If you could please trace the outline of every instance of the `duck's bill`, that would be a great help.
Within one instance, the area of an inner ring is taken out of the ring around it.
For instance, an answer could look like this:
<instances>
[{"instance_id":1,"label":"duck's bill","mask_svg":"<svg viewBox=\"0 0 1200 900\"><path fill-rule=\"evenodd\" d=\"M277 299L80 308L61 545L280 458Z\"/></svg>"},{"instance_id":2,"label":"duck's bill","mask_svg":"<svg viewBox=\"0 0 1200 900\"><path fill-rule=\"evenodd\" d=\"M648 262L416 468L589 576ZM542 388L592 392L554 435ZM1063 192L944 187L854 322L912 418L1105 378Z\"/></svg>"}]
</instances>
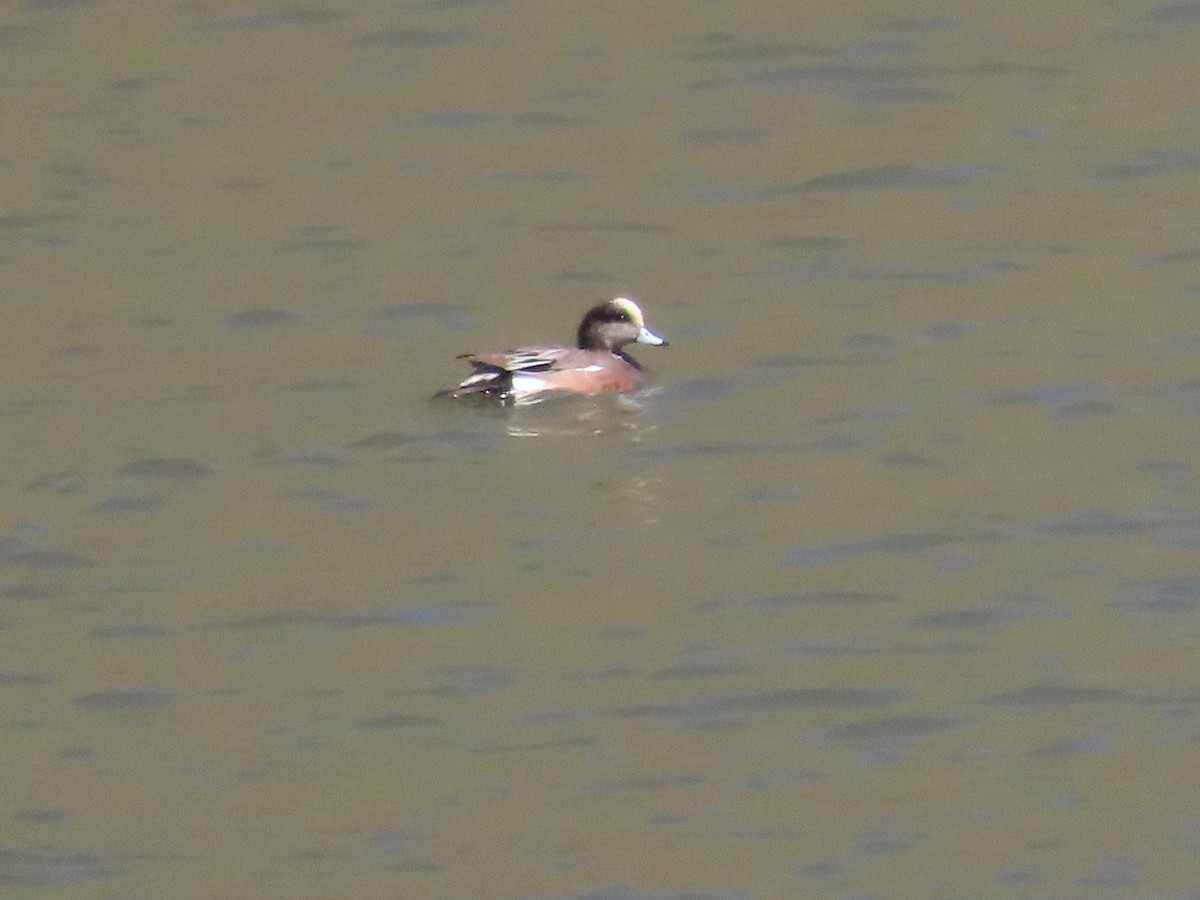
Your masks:
<instances>
[{"instance_id":1,"label":"duck's bill","mask_svg":"<svg viewBox=\"0 0 1200 900\"><path fill-rule=\"evenodd\" d=\"M636 342L649 345L666 345L667 341L662 338L645 327L642 327L636 339Z\"/></svg>"}]
</instances>

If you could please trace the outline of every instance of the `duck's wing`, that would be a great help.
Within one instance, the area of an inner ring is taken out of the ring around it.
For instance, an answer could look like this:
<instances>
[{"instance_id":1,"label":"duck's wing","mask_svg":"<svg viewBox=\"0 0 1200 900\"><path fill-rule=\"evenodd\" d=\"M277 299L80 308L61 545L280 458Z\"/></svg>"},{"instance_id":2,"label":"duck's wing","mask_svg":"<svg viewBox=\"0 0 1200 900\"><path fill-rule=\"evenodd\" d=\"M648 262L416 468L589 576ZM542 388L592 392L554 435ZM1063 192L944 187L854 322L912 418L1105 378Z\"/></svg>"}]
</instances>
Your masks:
<instances>
[{"instance_id":1,"label":"duck's wing","mask_svg":"<svg viewBox=\"0 0 1200 900\"><path fill-rule=\"evenodd\" d=\"M467 354L461 356L478 369L493 369L511 373L516 372L542 372L549 371L561 366L570 355L577 352L574 348L547 346L541 347L528 347L504 351L491 351Z\"/></svg>"}]
</instances>

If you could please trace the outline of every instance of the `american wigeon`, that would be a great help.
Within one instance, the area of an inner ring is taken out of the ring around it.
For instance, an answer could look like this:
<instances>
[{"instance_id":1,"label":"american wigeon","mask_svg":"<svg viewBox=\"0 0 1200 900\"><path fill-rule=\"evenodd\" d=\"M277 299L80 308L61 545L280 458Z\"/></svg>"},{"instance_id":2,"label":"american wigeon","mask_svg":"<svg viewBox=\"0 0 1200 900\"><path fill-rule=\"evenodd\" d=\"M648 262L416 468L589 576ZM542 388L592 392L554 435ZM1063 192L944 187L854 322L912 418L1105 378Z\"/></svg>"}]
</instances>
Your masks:
<instances>
[{"instance_id":1,"label":"american wigeon","mask_svg":"<svg viewBox=\"0 0 1200 900\"><path fill-rule=\"evenodd\" d=\"M635 301L626 297L618 297L587 311L579 325L576 347L554 346L535 346L506 351L495 351L464 354L458 357L469 362L474 370L457 388L442 392L439 396L456 398L467 397L496 400L507 404L528 405L558 394L592 395L636 391L642 383L641 366L622 349L631 342L660 346L668 343L646 327L643 313Z\"/></svg>"}]
</instances>

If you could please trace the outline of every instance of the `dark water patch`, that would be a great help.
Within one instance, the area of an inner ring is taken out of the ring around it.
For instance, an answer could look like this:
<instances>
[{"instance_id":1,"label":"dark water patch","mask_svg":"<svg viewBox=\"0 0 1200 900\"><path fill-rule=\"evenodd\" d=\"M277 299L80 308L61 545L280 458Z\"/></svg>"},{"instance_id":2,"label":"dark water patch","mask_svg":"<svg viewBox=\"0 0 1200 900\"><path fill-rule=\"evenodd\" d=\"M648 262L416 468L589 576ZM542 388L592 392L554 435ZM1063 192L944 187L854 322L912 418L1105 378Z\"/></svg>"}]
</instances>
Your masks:
<instances>
[{"instance_id":1,"label":"dark water patch","mask_svg":"<svg viewBox=\"0 0 1200 900\"><path fill-rule=\"evenodd\" d=\"M1080 885L1102 887L1129 887L1142 883L1141 871L1142 863L1138 860L1131 857L1116 855L1107 855L1080 874L1077 881Z\"/></svg>"},{"instance_id":2,"label":"dark water patch","mask_svg":"<svg viewBox=\"0 0 1200 900\"><path fill-rule=\"evenodd\" d=\"M790 560L794 566L816 566L834 563L861 556L917 554L940 549L959 543L970 542L982 539L985 535L954 535L935 533L899 533L875 538L847 540L806 547L792 552Z\"/></svg>"},{"instance_id":3,"label":"dark water patch","mask_svg":"<svg viewBox=\"0 0 1200 900\"><path fill-rule=\"evenodd\" d=\"M276 467L306 469L316 471L334 471L345 467L348 463L336 450L320 448L315 448L291 454L284 454L266 459L266 464Z\"/></svg>"},{"instance_id":4,"label":"dark water patch","mask_svg":"<svg viewBox=\"0 0 1200 900\"><path fill-rule=\"evenodd\" d=\"M112 184L112 177L106 172L94 166L81 164L65 164L53 167L52 171L62 185L70 189L95 190L106 188Z\"/></svg>"},{"instance_id":5,"label":"dark water patch","mask_svg":"<svg viewBox=\"0 0 1200 900\"><path fill-rule=\"evenodd\" d=\"M425 327L421 319L432 319L444 331L454 333L469 332L478 326L478 319L459 305L441 302L416 301L389 305L376 311L366 329L366 334L402 334L407 338L417 328Z\"/></svg>"},{"instance_id":6,"label":"dark water patch","mask_svg":"<svg viewBox=\"0 0 1200 900\"><path fill-rule=\"evenodd\" d=\"M842 367L873 365L885 361L886 356L860 353L841 356L820 356L796 353L772 355L750 359L745 363L748 367L761 370Z\"/></svg>"},{"instance_id":7,"label":"dark water patch","mask_svg":"<svg viewBox=\"0 0 1200 900\"><path fill-rule=\"evenodd\" d=\"M982 702L994 705L1021 706L1065 706L1086 703L1128 702L1135 698L1119 690L1102 687L1077 686L1049 683L1041 683L1026 688L1002 693L986 699Z\"/></svg>"},{"instance_id":8,"label":"dark water patch","mask_svg":"<svg viewBox=\"0 0 1200 900\"><path fill-rule=\"evenodd\" d=\"M290 382L282 386L280 390L292 393L319 393L337 391L355 390L362 386L361 382L347 378L331 377L320 377L293 382Z\"/></svg>"},{"instance_id":9,"label":"dark water patch","mask_svg":"<svg viewBox=\"0 0 1200 900\"><path fill-rule=\"evenodd\" d=\"M491 605L466 603L439 605L431 604L393 607L354 613L315 613L288 610L228 620L217 620L197 626L198 630L245 630L317 627L321 628L352 629L386 626L427 626L469 624L497 614L497 609Z\"/></svg>"},{"instance_id":10,"label":"dark water patch","mask_svg":"<svg viewBox=\"0 0 1200 900\"><path fill-rule=\"evenodd\" d=\"M901 342L898 338L890 334L873 332L856 332L843 337L843 343L849 350L860 353L880 355L893 350L900 346Z\"/></svg>"},{"instance_id":11,"label":"dark water patch","mask_svg":"<svg viewBox=\"0 0 1200 900\"><path fill-rule=\"evenodd\" d=\"M845 278L873 283L878 282L923 283L950 285L975 283L1005 277L1025 271L1027 267L1009 260L988 258L945 269L914 269L887 263L876 263L872 265L860 265L847 267Z\"/></svg>"},{"instance_id":12,"label":"dark water patch","mask_svg":"<svg viewBox=\"0 0 1200 900\"><path fill-rule=\"evenodd\" d=\"M426 439L426 436L390 431L382 431L370 434L353 442L350 446L359 449L393 449L399 447L404 447L419 443Z\"/></svg>"},{"instance_id":13,"label":"dark water patch","mask_svg":"<svg viewBox=\"0 0 1200 900\"><path fill-rule=\"evenodd\" d=\"M58 470L39 475L27 484L26 489L30 491L43 491L59 494L78 494L87 492L91 488L90 478L81 472L70 470Z\"/></svg>"},{"instance_id":14,"label":"dark water patch","mask_svg":"<svg viewBox=\"0 0 1200 900\"><path fill-rule=\"evenodd\" d=\"M55 216L26 213L9 213L0 216L0 231L24 230L34 228L53 221L62 220L62 216Z\"/></svg>"},{"instance_id":15,"label":"dark water patch","mask_svg":"<svg viewBox=\"0 0 1200 900\"><path fill-rule=\"evenodd\" d=\"M484 696L507 690L519 683L522 673L507 667L481 664L477 665L445 665L431 667L420 672L420 677L433 680L434 684L429 690L422 692L444 697L466 698Z\"/></svg>"},{"instance_id":16,"label":"dark water patch","mask_svg":"<svg viewBox=\"0 0 1200 900\"><path fill-rule=\"evenodd\" d=\"M1145 255L1138 258L1138 262L1149 265L1167 265L1200 263L1200 246L1191 247L1157 254Z\"/></svg>"},{"instance_id":17,"label":"dark water patch","mask_svg":"<svg viewBox=\"0 0 1200 900\"><path fill-rule=\"evenodd\" d=\"M745 79L748 83L771 90L822 89L846 92L860 90L867 86L884 86L900 82L914 82L926 77L930 71L912 67L894 67L865 65L848 62L832 62L819 64L771 69L752 74Z\"/></svg>"},{"instance_id":18,"label":"dark water patch","mask_svg":"<svg viewBox=\"0 0 1200 900\"><path fill-rule=\"evenodd\" d=\"M616 279L611 273L598 270L559 270L553 274L554 279L558 281L575 284L599 285L615 283Z\"/></svg>"},{"instance_id":19,"label":"dark water patch","mask_svg":"<svg viewBox=\"0 0 1200 900\"><path fill-rule=\"evenodd\" d=\"M826 729L825 734L833 740L855 743L872 742L910 741L932 733L945 730L957 724L955 720L941 717L915 716L899 716L893 717L855 722Z\"/></svg>"},{"instance_id":20,"label":"dark water patch","mask_svg":"<svg viewBox=\"0 0 1200 900\"><path fill-rule=\"evenodd\" d=\"M1193 378L1167 383L1155 389L1150 393L1155 396L1185 396L1200 395L1200 378Z\"/></svg>"},{"instance_id":21,"label":"dark water patch","mask_svg":"<svg viewBox=\"0 0 1200 900\"><path fill-rule=\"evenodd\" d=\"M865 436L854 436L846 434L834 434L814 439L808 442L801 448L803 452L820 455L851 455L866 452L875 448L877 441Z\"/></svg>"},{"instance_id":22,"label":"dark water patch","mask_svg":"<svg viewBox=\"0 0 1200 900\"><path fill-rule=\"evenodd\" d=\"M1113 742L1110 738L1102 736L1092 736L1092 737L1068 739L1035 747L1029 751L1029 757L1036 759L1055 760L1072 758L1077 756L1108 752L1114 748Z\"/></svg>"},{"instance_id":23,"label":"dark water patch","mask_svg":"<svg viewBox=\"0 0 1200 900\"><path fill-rule=\"evenodd\" d=\"M421 8L437 11L480 10L501 8L509 5L512 0L425 0L414 5Z\"/></svg>"},{"instance_id":24,"label":"dark water patch","mask_svg":"<svg viewBox=\"0 0 1200 900\"><path fill-rule=\"evenodd\" d=\"M385 431L369 435L351 446L359 449L396 451L387 458L408 462L425 461L445 461L447 454L464 453L473 456L496 451L502 433L492 427L493 421L512 422L512 411L497 404L479 406L446 400L441 404L446 408L480 421L479 430L449 429L417 435ZM538 406L529 411L534 412Z\"/></svg>"},{"instance_id":25,"label":"dark water patch","mask_svg":"<svg viewBox=\"0 0 1200 900\"><path fill-rule=\"evenodd\" d=\"M7 687L25 687L42 686L52 683L49 678L34 672L19 670L1 670L0 675L0 686Z\"/></svg>"},{"instance_id":26,"label":"dark water patch","mask_svg":"<svg viewBox=\"0 0 1200 900\"><path fill-rule=\"evenodd\" d=\"M724 32L710 32L702 36L698 48L688 53L686 58L692 62L735 62L740 63L770 61L801 55L812 55L820 52L814 47L755 36Z\"/></svg>"},{"instance_id":27,"label":"dark water patch","mask_svg":"<svg viewBox=\"0 0 1200 900\"><path fill-rule=\"evenodd\" d=\"M677 890L655 891L645 891L619 884L587 890L567 897L558 897L553 900L753 900L756 895L750 892L733 889L720 889L688 888Z\"/></svg>"},{"instance_id":28,"label":"dark water patch","mask_svg":"<svg viewBox=\"0 0 1200 900\"><path fill-rule=\"evenodd\" d=\"M96 712L119 712L156 709L172 704L175 698L170 692L154 689L115 689L81 695L73 700L74 705L87 711Z\"/></svg>"},{"instance_id":29,"label":"dark water patch","mask_svg":"<svg viewBox=\"0 0 1200 900\"><path fill-rule=\"evenodd\" d=\"M929 16L889 18L878 22L874 25L875 30L887 34L915 34L926 35L951 33L963 31L967 26L967 22L959 18L948 16L931 15Z\"/></svg>"},{"instance_id":30,"label":"dark water patch","mask_svg":"<svg viewBox=\"0 0 1200 900\"><path fill-rule=\"evenodd\" d=\"M728 677L749 673L750 669L740 665L704 662L694 662L690 663L682 663L666 667L647 675L648 680L657 681L690 680L699 678Z\"/></svg>"},{"instance_id":31,"label":"dark water patch","mask_svg":"<svg viewBox=\"0 0 1200 900\"><path fill-rule=\"evenodd\" d=\"M463 28L447 28L443 29L407 29L376 32L359 36L352 40L352 45L366 49L376 49L402 51L433 49L464 43L476 39L476 32Z\"/></svg>"},{"instance_id":32,"label":"dark water patch","mask_svg":"<svg viewBox=\"0 0 1200 900\"><path fill-rule=\"evenodd\" d=\"M937 460L917 454L905 451L901 451L880 456L877 461L882 466L886 468L906 469L915 471L934 472L940 471L946 468L945 464Z\"/></svg>"},{"instance_id":33,"label":"dark water patch","mask_svg":"<svg viewBox=\"0 0 1200 900\"><path fill-rule=\"evenodd\" d=\"M212 467L202 462L186 458L164 457L139 457L122 467L117 474L124 477L175 480L191 480L211 476L216 472Z\"/></svg>"},{"instance_id":34,"label":"dark water patch","mask_svg":"<svg viewBox=\"0 0 1200 900\"><path fill-rule=\"evenodd\" d=\"M846 91L844 97L846 102L856 105L872 107L887 107L943 103L957 99L957 95L949 91L916 85L893 84L887 85L880 84Z\"/></svg>"},{"instance_id":35,"label":"dark water patch","mask_svg":"<svg viewBox=\"0 0 1200 900\"><path fill-rule=\"evenodd\" d=\"M387 305L379 309L374 313L374 317L379 320L390 321L422 317L432 317L461 316L465 310L459 305L438 301L412 301Z\"/></svg>"},{"instance_id":36,"label":"dark water patch","mask_svg":"<svg viewBox=\"0 0 1200 900\"><path fill-rule=\"evenodd\" d=\"M537 185L551 185L580 183L589 179L592 173L582 168L548 168L546 169L523 169L491 170L478 173L475 177L479 184L498 187Z\"/></svg>"},{"instance_id":37,"label":"dark water patch","mask_svg":"<svg viewBox=\"0 0 1200 900\"><path fill-rule=\"evenodd\" d=\"M811 769L792 769L779 771L756 773L739 780L737 790L742 793L771 795L792 791L796 788L810 783L820 778L822 773Z\"/></svg>"},{"instance_id":38,"label":"dark water patch","mask_svg":"<svg viewBox=\"0 0 1200 900\"><path fill-rule=\"evenodd\" d=\"M292 326L301 323L304 319L297 313L287 310L256 308L226 315L221 320L224 327L230 330L245 332Z\"/></svg>"},{"instance_id":39,"label":"dark water patch","mask_svg":"<svg viewBox=\"0 0 1200 900\"><path fill-rule=\"evenodd\" d=\"M674 382L658 390L656 395L672 403L690 403L697 402L704 403L725 397L737 392L738 386L736 382L730 379L702 378L689 378Z\"/></svg>"},{"instance_id":40,"label":"dark water patch","mask_svg":"<svg viewBox=\"0 0 1200 900\"><path fill-rule=\"evenodd\" d=\"M824 235L797 236L781 235L762 240L759 245L766 249L773 250L798 251L804 253L824 254L849 249L862 244L861 239Z\"/></svg>"},{"instance_id":41,"label":"dark water patch","mask_svg":"<svg viewBox=\"0 0 1200 900\"><path fill-rule=\"evenodd\" d=\"M1086 174L1101 180L1125 180L1200 172L1200 153L1190 150L1169 148L1147 150L1131 160L1104 165Z\"/></svg>"},{"instance_id":42,"label":"dark water patch","mask_svg":"<svg viewBox=\"0 0 1200 900\"><path fill-rule=\"evenodd\" d=\"M862 830L856 837L855 841L858 852L869 857L887 856L908 851L918 844L923 838L900 828L899 827L873 827Z\"/></svg>"},{"instance_id":43,"label":"dark water patch","mask_svg":"<svg viewBox=\"0 0 1200 900\"><path fill-rule=\"evenodd\" d=\"M795 184L777 186L766 189L763 193L764 198L820 193L867 190L951 188L967 184L976 179L983 173L979 166L966 165L951 167L938 167L903 164L845 171L817 176Z\"/></svg>"},{"instance_id":44,"label":"dark water patch","mask_svg":"<svg viewBox=\"0 0 1200 900\"><path fill-rule=\"evenodd\" d=\"M64 807L30 807L16 810L11 817L13 821L22 824L33 824L38 825L57 824L70 820L70 811Z\"/></svg>"},{"instance_id":45,"label":"dark water patch","mask_svg":"<svg viewBox=\"0 0 1200 900\"><path fill-rule=\"evenodd\" d=\"M969 324L957 321L945 321L928 326L919 333L922 338L929 341L936 342L958 339L974 332L976 327Z\"/></svg>"},{"instance_id":46,"label":"dark water patch","mask_svg":"<svg viewBox=\"0 0 1200 900\"><path fill-rule=\"evenodd\" d=\"M156 497L136 496L114 497L95 503L91 509L97 515L110 518L122 518L152 512L159 509L163 506L162 500Z\"/></svg>"},{"instance_id":47,"label":"dark water patch","mask_svg":"<svg viewBox=\"0 0 1200 900\"><path fill-rule=\"evenodd\" d=\"M787 444L768 444L764 443L742 444L735 442L707 442L698 443L649 447L643 444L632 451L631 456L650 460L680 460L699 457L723 457L734 458L750 456L789 456L805 448Z\"/></svg>"},{"instance_id":48,"label":"dark water patch","mask_svg":"<svg viewBox=\"0 0 1200 900\"><path fill-rule=\"evenodd\" d=\"M218 182L217 187L224 191L235 194L247 194L262 190L268 186L269 182L265 179L249 177L236 177Z\"/></svg>"},{"instance_id":49,"label":"dark water patch","mask_svg":"<svg viewBox=\"0 0 1200 900\"><path fill-rule=\"evenodd\" d=\"M485 755L505 753L516 753L521 754L534 752L588 749L597 747L600 743L599 739L591 735L580 735L557 739L533 742L510 744L489 744L472 748L471 752L480 755Z\"/></svg>"},{"instance_id":50,"label":"dark water patch","mask_svg":"<svg viewBox=\"0 0 1200 900\"><path fill-rule=\"evenodd\" d=\"M769 691L752 694L730 696L700 697L677 702L609 708L606 713L621 718L665 718L733 714L771 713L797 709L845 709L886 706L903 699L900 690L871 690L827 688L809 688Z\"/></svg>"},{"instance_id":51,"label":"dark water patch","mask_svg":"<svg viewBox=\"0 0 1200 900\"><path fill-rule=\"evenodd\" d=\"M576 222L562 221L538 226L538 232L550 234L617 234L648 235L667 234L673 230L668 226L656 223L639 221L596 221L592 222L580 221Z\"/></svg>"},{"instance_id":52,"label":"dark water patch","mask_svg":"<svg viewBox=\"0 0 1200 900\"><path fill-rule=\"evenodd\" d=\"M1106 389L1103 384L1093 381L1085 381L1038 385L1027 388L1013 389L993 394L985 398L983 402L984 406L1044 406L1052 409L1066 407L1094 399Z\"/></svg>"},{"instance_id":53,"label":"dark water patch","mask_svg":"<svg viewBox=\"0 0 1200 900\"><path fill-rule=\"evenodd\" d=\"M412 728L426 728L442 724L442 719L430 716L407 713L389 713L369 717L358 720L355 724L355 729L367 731L387 731L402 730Z\"/></svg>"},{"instance_id":54,"label":"dark water patch","mask_svg":"<svg viewBox=\"0 0 1200 900\"><path fill-rule=\"evenodd\" d=\"M0 26L0 49L9 49L26 43L39 34L39 30L31 27L20 25L5 24ZM0 219L5 218L0 215Z\"/></svg>"},{"instance_id":55,"label":"dark water patch","mask_svg":"<svg viewBox=\"0 0 1200 900\"><path fill-rule=\"evenodd\" d=\"M218 18L196 24L191 29L196 32L224 32L257 31L268 29L325 25L340 19L343 14L329 10L302 7L273 10L267 10Z\"/></svg>"},{"instance_id":56,"label":"dark water patch","mask_svg":"<svg viewBox=\"0 0 1200 900\"><path fill-rule=\"evenodd\" d=\"M358 516L366 515L375 511L376 506L369 498L348 494L337 490L322 488L310 488L302 490L286 492L280 495L285 498L316 504L323 512L331 515Z\"/></svg>"},{"instance_id":57,"label":"dark water patch","mask_svg":"<svg viewBox=\"0 0 1200 900\"><path fill-rule=\"evenodd\" d=\"M17 566L29 569L46 571L55 570L90 568L97 565L96 561L78 554L62 551L2 547L0 551L0 564Z\"/></svg>"},{"instance_id":58,"label":"dark water patch","mask_svg":"<svg viewBox=\"0 0 1200 900\"><path fill-rule=\"evenodd\" d=\"M1110 416L1123 412L1122 408L1115 404L1099 400L1085 400L1076 403L1068 404L1055 408L1048 414L1052 420L1067 422Z\"/></svg>"},{"instance_id":59,"label":"dark water patch","mask_svg":"<svg viewBox=\"0 0 1200 900\"><path fill-rule=\"evenodd\" d=\"M25 9L34 12L68 12L99 4L100 0L25 0Z\"/></svg>"},{"instance_id":60,"label":"dark water patch","mask_svg":"<svg viewBox=\"0 0 1200 900\"><path fill-rule=\"evenodd\" d=\"M40 849L33 851L0 848L0 883L16 887L52 888L69 886L97 880L116 877L127 871L127 864L115 858L81 852Z\"/></svg>"},{"instance_id":61,"label":"dark water patch","mask_svg":"<svg viewBox=\"0 0 1200 900\"><path fill-rule=\"evenodd\" d=\"M452 109L410 115L396 121L401 128L474 129L486 128L522 131L538 131L546 129L573 128L591 124L588 120L567 114L544 110L531 110L503 114L491 111L468 109Z\"/></svg>"},{"instance_id":62,"label":"dark water patch","mask_svg":"<svg viewBox=\"0 0 1200 900\"><path fill-rule=\"evenodd\" d=\"M125 94L141 92L161 86L166 83L166 79L160 76L140 75L136 76L127 76L111 80L108 84L108 89L114 93Z\"/></svg>"},{"instance_id":63,"label":"dark water patch","mask_svg":"<svg viewBox=\"0 0 1200 900\"><path fill-rule=\"evenodd\" d=\"M1140 518L1104 511L1085 511L1071 514L1063 518L1033 525L1032 531L1037 535L1083 537L1119 537L1151 533L1186 524L1197 525L1196 519L1160 519Z\"/></svg>"},{"instance_id":64,"label":"dark water patch","mask_svg":"<svg viewBox=\"0 0 1200 900\"><path fill-rule=\"evenodd\" d=\"M302 254L343 254L361 248L361 242L346 235L336 226L321 224L314 224L301 227L295 230L289 240L281 248L286 252Z\"/></svg>"},{"instance_id":65,"label":"dark water patch","mask_svg":"<svg viewBox=\"0 0 1200 900\"><path fill-rule=\"evenodd\" d=\"M683 133L679 136L680 143L686 146L699 147L717 145L759 144L768 139L773 133L770 129L760 126L751 126L731 127L714 127L690 130Z\"/></svg>"},{"instance_id":66,"label":"dark water patch","mask_svg":"<svg viewBox=\"0 0 1200 900\"><path fill-rule=\"evenodd\" d=\"M895 603L899 599L893 595L879 593L832 589L780 594L754 594L723 597L705 601L694 607L695 611L702 614L729 609L744 609L768 615L783 614L814 606L868 606Z\"/></svg>"},{"instance_id":67,"label":"dark water patch","mask_svg":"<svg viewBox=\"0 0 1200 900\"><path fill-rule=\"evenodd\" d=\"M1117 606L1126 610L1165 614L1176 613L1189 613L1200 609L1200 576L1183 577L1127 583L1123 588L1128 597Z\"/></svg>"},{"instance_id":68,"label":"dark water patch","mask_svg":"<svg viewBox=\"0 0 1200 900\"><path fill-rule=\"evenodd\" d=\"M1175 28L1200 26L1200 3L1194 2L1184 2L1164 5L1156 8L1145 15L1145 20L1154 25Z\"/></svg>"},{"instance_id":69,"label":"dark water patch","mask_svg":"<svg viewBox=\"0 0 1200 900\"><path fill-rule=\"evenodd\" d=\"M1032 142L1043 142L1049 140L1053 135L1053 130L1047 126L1034 122L1023 122L1015 125L1011 128L1010 134L1016 140Z\"/></svg>"},{"instance_id":70,"label":"dark water patch","mask_svg":"<svg viewBox=\"0 0 1200 900\"><path fill-rule=\"evenodd\" d=\"M110 640L158 638L168 637L176 633L173 629L158 623L143 621L125 621L95 627L88 633L91 638Z\"/></svg>"},{"instance_id":71,"label":"dark water patch","mask_svg":"<svg viewBox=\"0 0 1200 900\"><path fill-rule=\"evenodd\" d=\"M920 628L951 629L992 627L1010 623L1014 617L1013 613L1004 609L992 607L955 609L913 617L907 620L908 625Z\"/></svg>"},{"instance_id":72,"label":"dark water patch","mask_svg":"<svg viewBox=\"0 0 1200 900\"><path fill-rule=\"evenodd\" d=\"M33 600L37 601L50 599L55 597L59 594L55 589L45 584L29 583L17 583L0 589L0 599L10 600L27 601Z\"/></svg>"},{"instance_id":73,"label":"dark water patch","mask_svg":"<svg viewBox=\"0 0 1200 900\"><path fill-rule=\"evenodd\" d=\"M643 793L655 793L665 791L685 790L707 784L707 779L698 773L689 772L669 773L638 778L597 779L586 783L579 788L582 793L610 796L616 794Z\"/></svg>"}]
</instances>

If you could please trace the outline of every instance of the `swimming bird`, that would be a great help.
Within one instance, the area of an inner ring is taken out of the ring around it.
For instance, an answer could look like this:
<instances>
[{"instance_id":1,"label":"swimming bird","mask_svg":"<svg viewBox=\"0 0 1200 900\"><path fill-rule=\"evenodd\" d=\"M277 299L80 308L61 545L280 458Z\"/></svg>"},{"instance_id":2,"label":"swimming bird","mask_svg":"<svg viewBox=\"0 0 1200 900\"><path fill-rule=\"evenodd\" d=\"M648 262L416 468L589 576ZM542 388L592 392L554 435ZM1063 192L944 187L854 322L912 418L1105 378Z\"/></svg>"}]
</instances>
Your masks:
<instances>
[{"instance_id":1,"label":"swimming bird","mask_svg":"<svg viewBox=\"0 0 1200 900\"><path fill-rule=\"evenodd\" d=\"M637 391L643 380L641 366L623 350L628 344L639 343L654 346L667 345L665 340L647 328L643 312L633 298L617 297L587 310L578 328L576 346L532 346L511 350L462 354L458 358L467 360L474 370L457 388L441 392L442 397L490 399L513 405L529 405L556 395L593 395Z\"/></svg>"}]
</instances>

